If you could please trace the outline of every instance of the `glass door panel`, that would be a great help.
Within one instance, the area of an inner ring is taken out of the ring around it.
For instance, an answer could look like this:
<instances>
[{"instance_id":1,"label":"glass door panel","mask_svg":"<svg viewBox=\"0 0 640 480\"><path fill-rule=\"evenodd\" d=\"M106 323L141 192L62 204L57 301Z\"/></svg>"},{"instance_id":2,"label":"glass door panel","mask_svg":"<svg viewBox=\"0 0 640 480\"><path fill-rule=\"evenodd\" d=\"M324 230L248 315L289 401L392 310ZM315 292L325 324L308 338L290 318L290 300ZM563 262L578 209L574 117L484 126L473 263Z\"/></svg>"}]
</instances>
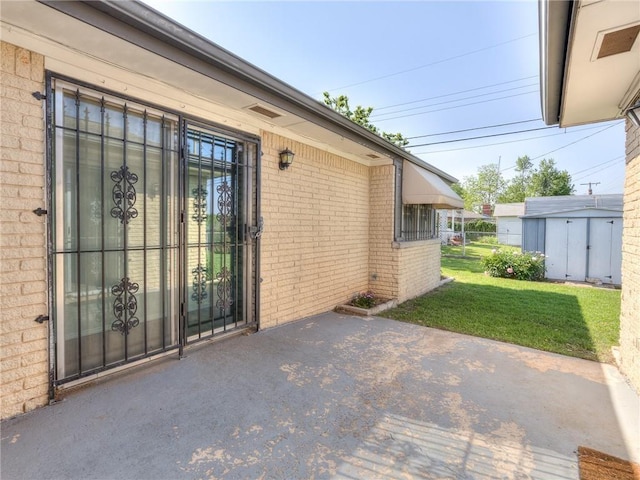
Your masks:
<instances>
[{"instance_id":1,"label":"glass door panel","mask_svg":"<svg viewBox=\"0 0 640 480\"><path fill-rule=\"evenodd\" d=\"M244 302L245 286L238 283L245 276L241 259L243 255L243 237L247 214L243 206L246 202L238 200L248 194L248 189L238 181L244 177L245 166L241 161L244 144L236 140L223 137L202 129L188 128L186 139L187 152L186 181L187 196L185 222L186 244L186 283L189 287L186 298L186 336L191 340L215 334L248 323L243 310L237 307Z\"/></svg>"},{"instance_id":2,"label":"glass door panel","mask_svg":"<svg viewBox=\"0 0 640 480\"><path fill-rule=\"evenodd\" d=\"M56 349L56 377L61 383L170 348L178 344L178 297L177 270L179 257L178 212L178 123L177 118L88 90L55 80L52 110L54 126L52 172L53 176L52 211L55 298L54 321L57 336Z\"/></svg>"}]
</instances>

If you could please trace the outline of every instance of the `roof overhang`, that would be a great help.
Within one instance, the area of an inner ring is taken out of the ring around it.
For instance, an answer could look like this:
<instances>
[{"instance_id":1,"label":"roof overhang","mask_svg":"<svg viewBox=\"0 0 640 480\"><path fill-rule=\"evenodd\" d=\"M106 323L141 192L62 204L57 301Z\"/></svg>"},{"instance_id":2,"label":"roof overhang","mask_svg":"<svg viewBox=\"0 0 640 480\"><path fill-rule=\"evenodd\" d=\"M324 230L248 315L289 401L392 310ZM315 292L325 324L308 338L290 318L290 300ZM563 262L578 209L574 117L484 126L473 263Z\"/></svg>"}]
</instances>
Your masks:
<instances>
[{"instance_id":1,"label":"roof overhang","mask_svg":"<svg viewBox=\"0 0 640 480\"><path fill-rule=\"evenodd\" d=\"M432 204L434 208L449 209L460 209L464 207L464 202L440 177L405 160L403 167L402 182L402 200L403 204Z\"/></svg>"},{"instance_id":2,"label":"roof overhang","mask_svg":"<svg viewBox=\"0 0 640 480\"><path fill-rule=\"evenodd\" d=\"M543 118L546 124L565 127L623 118L628 108L636 102L640 92L640 6L637 1L595 0L572 1L560 0L539 0L541 102Z\"/></svg>"},{"instance_id":3,"label":"roof overhang","mask_svg":"<svg viewBox=\"0 0 640 480\"><path fill-rule=\"evenodd\" d=\"M102 0L90 1L40 1L3 2L1 23L3 40L10 42L20 40L19 45L45 55L45 61L57 66L65 66L67 71L82 73L83 66L100 65L100 76L91 71L93 83L109 88L109 82L103 72L110 71L115 85L121 78L129 81L127 95L132 96L136 88L162 92L163 98L191 112L205 111L200 105L200 100L210 106L209 111L228 113L228 125L240 128L253 125L255 131L267 123L274 132L299 138L370 166L389 164L396 159L403 159L420 166L453 183L456 179L392 143L347 119L328 107L138 1L114 2ZM281 114L271 118L258 113L266 110ZM69 60L73 55L84 58L82 64ZM185 95L181 101L177 99L176 93ZM139 85L132 85L137 77Z\"/></svg>"}]
</instances>

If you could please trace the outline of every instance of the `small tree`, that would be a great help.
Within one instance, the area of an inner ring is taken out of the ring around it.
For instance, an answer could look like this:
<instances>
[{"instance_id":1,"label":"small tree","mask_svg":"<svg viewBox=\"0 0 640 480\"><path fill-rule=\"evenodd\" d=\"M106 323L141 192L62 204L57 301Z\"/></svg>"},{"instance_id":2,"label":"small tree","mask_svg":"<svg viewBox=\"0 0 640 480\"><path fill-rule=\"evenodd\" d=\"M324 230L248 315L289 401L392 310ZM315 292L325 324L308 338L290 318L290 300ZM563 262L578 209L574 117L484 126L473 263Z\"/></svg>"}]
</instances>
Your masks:
<instances>
[{"instance_id":1,"label":"small tree","mask_svg":"<svg viewBox=\"0 0 640 480\"><path fill-rule=\"evenodd\" d=\"M524 202L525 198L529 193L531 180L531 170L533 166L533 163L527 155L517 158L515 170L518 174L510 181L509 181L505 190L498 199L499 203L513 203Z\"/></svg>"},{"instance_id":2,"label":"small tree","mask_svg":"<svg viewBox=\"0 0 640 480\"><path fill-rule=\"evenodd\" d=\"M374 125L370 122L369 118L373 111L373 107L363 107L359 105L355 107L355 110L351 110L349 103L349 99L346 95L342 95L332 98L328 92L323 92L323 100L326 105L355 123L364 127L376 134L381 136L390 142L402 148L406 147L410 142L400 133L390 133L381 131Z\"/></svg>"},{"instance_id":3,"label":"small tree","mask_svg":"<svg viewBox=\"0 0 640 480\"><path fill-rule=\"evenodd\" d=\"M498 163L479 166L477 175L469 176L463 179L463 187L465 194L465 208L478 210L478 207L484 204L488 204L493 207L500 196L506 187L506 183L499 169Z\"/></svg>"},{"instance_id":4,"label":"small tree","mask_svg":"<svg viewBox=\"0 0 640 480\"><path fill-rule=\"evenodd\" d=\"M531 181L532 196L555 196L570 195L575 192L574 186L571 182L571 177L565 169L561 171L555 167L555 161L552 159L543 159L540 163L538 170L532 174Z\"/></svg>"}]
</instances>

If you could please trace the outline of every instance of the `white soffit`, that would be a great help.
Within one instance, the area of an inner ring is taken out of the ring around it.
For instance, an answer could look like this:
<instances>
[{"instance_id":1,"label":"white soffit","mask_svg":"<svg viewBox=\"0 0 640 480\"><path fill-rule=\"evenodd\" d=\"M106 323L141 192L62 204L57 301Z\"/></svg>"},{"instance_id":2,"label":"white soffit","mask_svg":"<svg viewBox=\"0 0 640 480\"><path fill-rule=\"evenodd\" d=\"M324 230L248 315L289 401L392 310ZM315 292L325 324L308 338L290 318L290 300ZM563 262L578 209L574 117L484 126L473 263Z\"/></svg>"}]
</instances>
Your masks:
<instances>
[{"instance_id":1,"label":"white soffit","mask_svg":"<svg viewBox=\"0 0 640 480\"><path fill-rule=\"evenodd\" d=\"M623 117L626 99L633 98L640 88L637 81L640 74L640 34L630 46L623 47L619 53L603 56L603 43L616 37L616 33L626 29L632 33L634 26L640 25L640 1L601 0L596 2L584 1L578 5L569 42L569 48L560 119L560 126L564 127L600 121L612 120Z\"/></svg>"},{"instance_id":2,"label":"white soffit","mask_svg":"<svg viewBox=\"0 0 640 480\"><path fill-rule=\"evenodd\" d=\"M403 204L432 204L434 208L451 209L459 209L464 207L464 203L460 197L438 176L405 160L403 164L402 183L402 200Z\"/></svg>"}]
</instances>

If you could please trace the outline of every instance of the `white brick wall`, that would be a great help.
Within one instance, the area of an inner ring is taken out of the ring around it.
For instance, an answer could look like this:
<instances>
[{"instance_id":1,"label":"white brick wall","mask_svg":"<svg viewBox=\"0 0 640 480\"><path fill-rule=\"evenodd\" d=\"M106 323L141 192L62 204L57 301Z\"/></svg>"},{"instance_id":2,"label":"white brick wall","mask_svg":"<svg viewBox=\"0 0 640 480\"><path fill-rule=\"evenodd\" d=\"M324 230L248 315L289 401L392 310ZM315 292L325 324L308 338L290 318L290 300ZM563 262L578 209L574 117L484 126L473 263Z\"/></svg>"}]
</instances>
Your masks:
<instances>
[{"instance_id":1,"label":"white brick wall","mask_svg":"<svg viewBox=\"0 0 640 480\"><path fill-rule=\"evenodd\" d=\"M39 324L33 321L39 315L47 313L46 282L46 252L45 219L32 213L35 208L45 207L44 119L42 102L35 99L30 93L44 89L44 60L42 56L1 41L0 145L1 151L0 174L0 314L0 348L1 418L7 418L48 403L48 357L47 324Z\"/></svg>"},{"instance_id":2,"label":"white brick wall","mask_svg":"<svg viewBox=\"0 0 640 480\"><path fill-rule=\"evenodd\" d=\"M640 394L640 130L627 120L626 127L626 175L624 195L624 221L622 249L623 258L622 263L622 291L620 329L620 340L621 368Z\"/></svg>"},{"instance_id":3,"label":"white brick wall","mask_svg":"<svg viewBox=\"0 0 640 480\"><path fill-rule=\"evenodd\" d=\"M346 302L354 294L368 289L369 179L369 171L367 167L318 149L263 131L262 138L262 184L261 201L264 230L261 240L261 301L260 310L262 327L269 327L332 309L337 305ZM294 163L288 170L282 171L278 169L278 153L287 147L295 153Z\"/></svg>"},{"instance_id":4,"label":"white brick wall","mask_svg":"<svg viewBox=\"0 0 640 480\"><path fill-rule=\"evenodd\" d=\"M441 274L441 268L440 239L404 243L397 246L401 247L399 251L398 301L403 302L423 294L437 287L439 283Z\"/></svg>"},{"instance_id":5,"label":"white brick wall","mask_svg":"<svg viewBox=\"0 0 640 480\"><path fill-rule=\"evenodd\" d=\"M371 214L371 220L369 234L370 251L369 255L370 283L371 290L381 297L390 298L398 298L398 268L399 254L398 250L392 248L394 237L394 203L395 181L395 167L390 165L371 168L370 180L371 184L370 196Z\"/></svg>"}]
</instances>

